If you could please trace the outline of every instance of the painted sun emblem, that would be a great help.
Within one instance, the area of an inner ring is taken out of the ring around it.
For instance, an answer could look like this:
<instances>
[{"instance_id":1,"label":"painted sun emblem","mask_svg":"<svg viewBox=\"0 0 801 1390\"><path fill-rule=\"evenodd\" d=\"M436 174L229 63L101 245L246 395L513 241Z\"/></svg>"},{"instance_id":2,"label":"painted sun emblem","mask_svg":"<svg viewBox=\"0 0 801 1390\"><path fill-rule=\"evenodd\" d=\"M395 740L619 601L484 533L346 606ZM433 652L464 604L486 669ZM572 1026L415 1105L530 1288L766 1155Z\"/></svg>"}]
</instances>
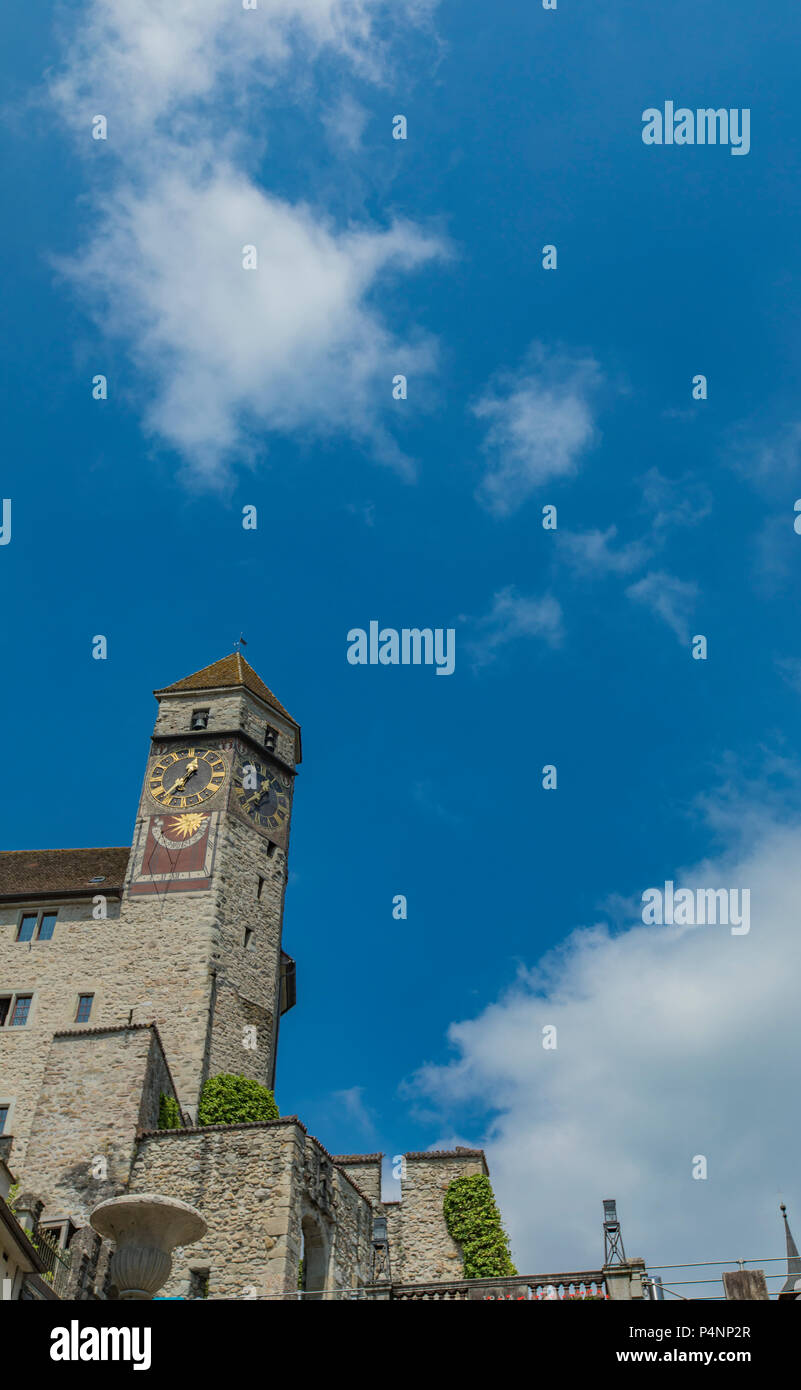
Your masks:
<instances>
[{"instance_id":1,"label":"painted sun emblem","mask_svg":"<svg viewBox=\"0 0 801 1390\"><path fill-rule=\"evenodd\" d=\"M178 838L186 839L200 829L206 819L203 814L187 812L173 817L170 826L170 833Z\"/></svg>"}]
</instances>

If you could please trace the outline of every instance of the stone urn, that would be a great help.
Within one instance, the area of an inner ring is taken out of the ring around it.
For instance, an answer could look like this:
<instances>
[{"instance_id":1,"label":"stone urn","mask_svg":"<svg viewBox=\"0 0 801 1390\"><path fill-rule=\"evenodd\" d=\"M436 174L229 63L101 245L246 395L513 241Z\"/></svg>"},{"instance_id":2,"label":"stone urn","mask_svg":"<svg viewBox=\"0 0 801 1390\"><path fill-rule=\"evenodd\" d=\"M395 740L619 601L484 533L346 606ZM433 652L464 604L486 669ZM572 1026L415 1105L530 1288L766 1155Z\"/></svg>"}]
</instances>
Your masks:
<instances>
[{"instance_id":1,"label":"stone urn","mask_svg":"<svg viewBox=\"0 0 801 1390\"><path fill-rule=\"evenodd\" d=\"M208 1224L195 1208L181 1201L156 1194L132 1194L111 1199L100 1203L91 1214L89 1222L98 1235L116 1243L116 1249L111 1261L110 1274L122 1300L150 1300L164 1285L171 1273L173 1249L193 1243L205 1234Z\"/></svg>"}]
</instances>

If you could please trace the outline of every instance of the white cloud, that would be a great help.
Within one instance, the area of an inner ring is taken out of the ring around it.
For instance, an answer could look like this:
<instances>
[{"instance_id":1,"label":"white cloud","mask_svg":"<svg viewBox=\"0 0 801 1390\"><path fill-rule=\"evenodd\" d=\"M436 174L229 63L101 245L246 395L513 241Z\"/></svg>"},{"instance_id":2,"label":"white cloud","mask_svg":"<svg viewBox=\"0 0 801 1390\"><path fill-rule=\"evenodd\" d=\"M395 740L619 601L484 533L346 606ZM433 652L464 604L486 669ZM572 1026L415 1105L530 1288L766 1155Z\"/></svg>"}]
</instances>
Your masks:
<instances>
[{"instance_id":1,"label":"white cloud","mask_svg":"<svg viewBox=\"0 0 801 1390\"><path fill-rule=\"evenodd\" d=\"M493 661L501 648L516 640L535 637L541 639L553 647L558 646L563 638L562 609L557 600L550 595L536 596L520 595L512 585L494 594L492 607L489 613L473 620L474 635L466 645L476 667L483 666Z\"/></svg>"},{"instance_id":2,"label":"white cloud","mask_svg":"<svg viewBox=\"0 0 801 1390\"><path fill-rule=\"evenodd\" d=\"M642 565L649 555L649 547L641 541L631 542L616 549L612 545L617 536L617 527L612 525L603 532L597 529L582 533L557 532L557 539L560 551L570 566L577 572L585 575L626 574Z\"/></svg>"},{"instance_id":3,"label":"white cloud","mask_svg":"<svg viewBox=\"0 0 801 1390\"><path fill-rule=\"evenodd\" d=\"M372 1137L375 1133L375 1126L373 1115L364 1100L364 1088L360 1086L356 1086L333 1092L333 1097L338 1106L344 1111L346 1117L362 1134Z\"/></svg>"},{"instance_id":4,"label":"white cloud","mask_svg":"<svg viewBox=\"0 0 801 1390\"><path fill-rule=\"evenodd\" d=\"M627 574L643 565L665 545L669 531L675 528L695 526L710 513L712 504L710 491L689 474L673 479L667 477L654 467L637 480L641 491L641 510L648 513L649 523L643 538L614 547L618 532L616 525L610 525L604 532L597 528L586 532L557 532L557 544L562 555L577 573L590 575Z\"/></svg>"},{"instance_id":5,"label":"white cloud","mask_svg":"<svg viewBox=\"0 0 801 1390\"><path fill-rule=\"evenodd\" d=\"M424 0L400 0L396 5L385 0L260 0L256 10L243 10L240 0L136 0L95 0L84 8L79 28L68 44L64 65L52 76L51 91L67 121L86 132L93 115L101 112L109 118L110 137L119 145L152 130L174 137L187 129L182 124L190 110L224 97L214 115L216 127L242 109L250 89L272 85L280 75L283 84L292 59L305 64L326 51L364 76L375 78L384 70L388 25L421 20L433 6Z\"/></svg>"},{"instance_id":6,"label":"white cloud","mask_svg":"<svg viewBox=\"0 0 801 1390\"><path fill-rule=\"evenodd\" d=\"M795 692L801 694L801 661L797 658L781 658L777 657L775 660L775 665L784 679L791 687Z\"/></svg>"},{"instance_id":7,"label":"white cloud","mask_svg":"<svg viewBox=\"0 0 801 1390\"><path fill-rule=\"evenodd\" d=\"M571 358L559 353L549 353L541 344L535 344L522 371L499 374L472 408L475 415L487 425L483 448L491 461L476 496L495 515L506 515L519 508L538 487L552 480L573 475L582 455L598 437L590 401L601 376L595 360Z\"/></svg>"},{"instance_id":8,"label":"white cloud","mask_svg":"<svg viewBox=\"0 0 801 1390\"><path fill-rule=\"evenodd\" d=\"M402 472L411 467L380 423L380 401L389 400L392 374L430 371L435 359L433 343L420 336L401 343L386 328L366 298L388 273L413 269L441 253L440 243L408 224L338 233L301 204L295 206L261 191L230 165L222 164L203 176L173 169L142 193L124 189L106 203L97 233L81 255L62 267L105 329L130 341L132 354L154 389L145 414L145 425L180 452L198 475L216 482L232 455L246 451L254 430L349 430ZM242 269L242 246L255 245L259 258L257 271Z\"/></svg>"},{"instance_id":9,"label":"white cloud","mask_svg":"<svg viewBox=\"0 0 801 1390\"><path fill-rule=\"evenodd\" d=\"M799 538L794 531L792 503L795 499L789 497L786 513L766 516L753 535L751 545L754 573L758 590L771 598L784 589L798 572Z\"/></svg>"},{"instance_id":10,"label":"white cloud","mask_svg":"<svg viewBox=\"0 0 801 1390\"><path fill-rule=\"evenodd\" d=\"M768 496L775 497L791 493L790 506L800 492L797 486L801 456L801 422L792 422L778 430L769 438L755 438L749 427L743 425L733 434L730 461L737 472L753 484L756 489Z\"/></svg>"},{"instance_id":11,"label":"white cloud","mask_svg":"<svg viewBox=\"0 0 801 1390\"><path fill-rule=\"evenodd\" d=\"M435 783L427 779L414 782L412 789L412 794L416 803L428 815L454 827L462 823L462 815L446 807L441 800Z\"/></svg>"},{"instance_id":12,"label":"white cloud","mask_svg":"<svg viewBox=\"0 0 801 1390\"><path fill-rule=\"evenodd\" d=\"M369 112L350 95L346 93L322 116L329 143L333 150L355 152L360 149L362 137L369 118Z\"/></svg>"},{"instance_id":13,"label":"white cloud","mask_svg":"<svg viewBox=\"0 0 801 1390\"><path fill-rule=\"evenodd\" d=\"M706 517L712 511L712 497L708 488L688 473L676 479L667 478L654 466L638 480L642 493L642 508L649 513L652 533L659 540L668 528L694 526Z\"/></svg>"},{"instance_id":14,"label":"white cloud","mask_svg":"<svg viewBox=\"0 0 801 1390\"><path fill-rule=\"evenodd\" d=\"M435 364L435 343L412 326L390 332L376 300L389 275L407 274L446 252L442 240L400 220L385 228L362 224L339 228L321 210L288 201L256 184L245 168L264 136L265 88L280 76L282 93L296 81L313 110L312 60L324 52L370 76L379 74L388 24L425 18L434 0L401 0L400 7L381 0L262 0L254 12L228 0L145 0L133 7L120 0L93 0L49 89L63 119L76 123L88 148L91 116L106 114L117 185L95 199L92 235L83 249L60 265L101 327L124 342L141 373L144 428L180 453L192 478L213 485L225 480L234 461L253 461L264 449L257 437L273 431L312 434L344 432L407 477L415 470L387 429L393 375L414 375L419 385ZM364 113L347 93L327 119L335 120L344 148L357 145ZM242 270L242 247L257 247L259 270Z\"/></svg>"},{"instance_id":15,"label":"white cloud","mask_svg":"<svg viewBox=\"0 0 801 1390\"><path fill-rule=\"evenodd\" d=\"M448 1035L457 1056L448 1065L423 1067L412 1087L425 1104L437 1104L445 1133L480 1106L496 1110L484 1139L493 1179L521 1273L597 1268L601 1262L601 1200L616 1197L627 1251L654 1263L780 1256L784 1247L777 1208L782 1190L801 1231L801 1194L796 1161L801 1131L795 1097L798 1048L798 981L792 965L798 955L798 904L801 897L801 825L776 822L760 803L742 813L737 806L721 811L722 824L747 826L748 835L719 858L682 873L666 862L659 875L687 887L750 887L751 932L735 938L726 926L646 927L637 922L614 936L602 925L576 932L531 970L523 970L510 991L476 1018L453 1024ZM693 1158L702 1153L708 1160L707 1181L691 1178ZM555 1024L559 1047L544 1051L541 1030ZM661 883L642 882L638 894Z\"/></svg>"},{"instance_id":16,"label":"white cloud","mask_svg":"<svg viewBox=\"0 0 801 1390\"><path fill-rule=\"evenodd\" d=\"M698 587L694 582L681 580L665 572L652 572L626 589L627 596L651 610L666 622L681 643L688 643L690 636L689 625L698 595Z\"/></svg>"}]
</instances>

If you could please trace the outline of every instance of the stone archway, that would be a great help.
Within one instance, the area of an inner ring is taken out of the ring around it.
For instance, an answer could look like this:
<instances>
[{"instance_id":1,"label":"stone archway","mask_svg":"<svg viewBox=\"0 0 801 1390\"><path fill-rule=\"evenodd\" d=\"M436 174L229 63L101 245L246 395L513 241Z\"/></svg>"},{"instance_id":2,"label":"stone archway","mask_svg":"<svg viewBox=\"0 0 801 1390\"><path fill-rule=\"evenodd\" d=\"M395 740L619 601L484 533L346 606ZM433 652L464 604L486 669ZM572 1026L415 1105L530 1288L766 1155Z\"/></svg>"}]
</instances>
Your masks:
<instances>
[{"instance_id":1,"label":"stone archway","mask_svg":"<svg viewBox=\"0 0 801 1390\"><path fill-rule=\"evenodd\" d=\"M311 1213L305 1213L301 1222L303 1273L302 1285L304 1301L324 1298L328 1279L329 1253L328 1242L319 1222Z\"/></svg>"}]
</instances>

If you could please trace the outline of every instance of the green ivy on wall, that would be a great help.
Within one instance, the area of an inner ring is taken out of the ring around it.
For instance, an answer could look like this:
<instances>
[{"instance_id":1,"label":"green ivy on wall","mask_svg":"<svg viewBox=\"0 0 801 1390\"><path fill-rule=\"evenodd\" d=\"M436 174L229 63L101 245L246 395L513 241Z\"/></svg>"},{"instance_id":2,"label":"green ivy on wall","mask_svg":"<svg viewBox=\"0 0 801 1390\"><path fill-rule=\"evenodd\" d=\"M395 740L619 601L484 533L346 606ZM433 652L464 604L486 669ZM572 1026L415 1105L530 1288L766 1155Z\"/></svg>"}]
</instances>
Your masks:
<instances>
[{"instance_id":1,"label":"green ivy on wall","mask_svg":"<svg viewBox=\"0 0 801 1390\"><path fill-rule=\"evenodd\" d=\"M512 1262L507 1237L488 1177L481 1173L455 1179L450 1183L444 1197L443 1212L447 1230L462 1249L464 1278L513 1277L517 1272Z\"/></svg>"},{"instance_id":2,"label":"green ivy on wall","mask_svg":"<svg viewBox=\"0 0 801 1390\"><path fill-rule=\"evenodd\" d=\"M158 1127L161 1131L182 1128L181 1115L177 1099L164 1093L160 1093Z\"/></svg>"},{"instance_id":3,"label":"green ivy on wall","mask_svg":"<svg viewBox=\"0 0 801 1390\"><path fill-rule=\"evenodd\" d=\"M221 1074L208 1079L202 1089L198 1113L198 1125L217 1125L269 1120L280 1118L272 1090L255 1081L235 1074Z\"/></svg>"}]
</instances>

